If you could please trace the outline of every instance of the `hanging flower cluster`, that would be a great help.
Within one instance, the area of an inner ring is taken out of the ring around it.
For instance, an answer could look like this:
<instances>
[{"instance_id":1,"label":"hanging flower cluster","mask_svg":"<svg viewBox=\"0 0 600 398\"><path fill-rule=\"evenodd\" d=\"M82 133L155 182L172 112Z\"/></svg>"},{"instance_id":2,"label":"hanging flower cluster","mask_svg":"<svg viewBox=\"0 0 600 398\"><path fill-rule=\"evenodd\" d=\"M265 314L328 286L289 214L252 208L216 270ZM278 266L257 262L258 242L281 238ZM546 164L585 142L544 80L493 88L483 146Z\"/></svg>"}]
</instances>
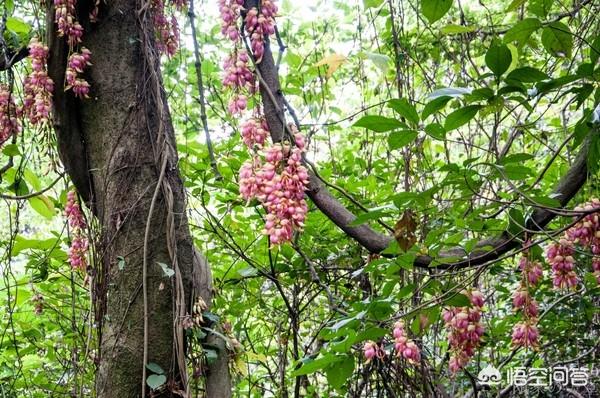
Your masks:
<instances>
[{"instance_id":1,"label":"hanging flower cluster","mask_svg":"<svg viewBox=\"0 0 600 398\"><path fill-rule=\"evenodd\" d=\"M71 48L75 47L80 42L83 35L83 28L77 20L76 11L77 0L54 0L55 12L55 21L57 25L57 32L60 37L66 37L68 43Z\"/></svg>"},{"instance_id":2,"label":"hanging flower cluster","mask_svg":"<svg viewBox=\"0 0 600 398\"><path fill-rule=\"evenodd\" d=\"M29 58L31 59L32 71L24 80L24 89L23 112L33 125L45 123L49 120L52 103L52 95L54 88L54 83L48 75L46 65L48 54L48 47L39 42L36 38L32 38L29 44Z\"/></svg>"},{"instance_id":3,"label":"hanging flower cluster","mask_svg":"<svg viewBox=\"0 0 600 398\"><path fill-rule=\"evenodd\" d=\"M293 125L288 126L289 135L285 141L269 145L267 141L269 134L269 126L258 108L252 116L241 123L241 133L243 141L252 155L251 159L243 164L239 173L240 195L248 201L256 199L264 206L267 212L264 233L269 236L270 243L274 245L280 244L291 240L294 232L302 229L308 208L303 195L308 183L308 170L301 164L305 147L304 139ZM228 105L228 110L232 115L241 116L248 106L248 96L256 93L256 79L248 64L252 61L249 54L241 48L242 37L236 23L242 14L244 0L218 0L222 22L221 33L235 44L233 51L224 61L223 85L232 91L233 95ZM262 0L259 13L254 7L245 14L245 27L252 44L253 57L256 63L260 62L265 48L253 43L275 32L274 17L278 9L271 0Z\"/></svg>"},{"instance_id":4,"label":"hanging flower cluster","mask_svg":"<svg viewBox=\"0 0 600 398\"><path fill-rule=\"evenodd\" d=\"M599 284L600 282L600 199L595 198L577 207L573 210L587 213L584 218L567 230L562 238L546 247L546 258L552 269L552 277L554 288L574 288L577 284L579 279L575 271L575 261L574 256L577 250L589 250L593 256L592 261L592 268Z\"/></svg>"},{"instance_id":5,"label":"hanging flower cluster","mask_svg":"<svg viewBox=\"0 0 600 398\"><path fill-rule=\"evenodd\" d=\"M393 334L394 342L394 348L398 357L402 357L406 359L411 363L419 363L421 359L420 349L414 342L414 341L408 338L404 329L404 321L399 321L394 324Z\"/></svg>"},{"instance_id":6,"label":"hanging flower cluster","mask_svg":"<svg viewBox=\"0 0 600 398\"><path fill-rule=\"evenodd\" d=\"M261 3L260 10L254 7L248 10L245 20L245 28L247 33L250 38L251 48L257 64L260 63L264 54L265 44L265 37L275 34L275 22L274 18L278 10L277 5L272 0L263 0Z\"/></svg>"},{"instance_id":7,"label":"hanging flower cluster","mask_svg":"<svg viewBox=\"0 0 600 398\"><path fill-rule=\"evenodd\" d=\"M539 335L537 324L537 319L539 311L537 302L531 295L531 290L540 282L543 275L543 270L539 261L534 261L529 258L528 251L524 251L523 255L519 261L519 267L521 271L521 279L520 286L513 295L513 310L521 314L524 319L513 326L512 343L516 347L533 348L537 347Z\"/></svg>"},{"instance_id":8,"label":"hanging flower cluster","mask_svg":"<svg viewBox=\"0 0 600 398\"><path fill-rule=\"evenodd\" d=\"M243 198L249 201L255 199L262 203L267 211L264 233L269 235L271 244L277 245L291 240L294 231L303 229L307 209L307 205L303 195L308 183L308 172L302 164L302 156L305 144L302 136L296 130L294 138L296 146L292 146L286 142L275 144L269 147L263 146L269 129L264 118L255 118L247 121L243 124L242 131L244 141L252 153L252 159L244 163L240 170L240 192Z\"/></svg>"},{"instance_id":9,"label":"hanging flower cluster","mask_svg":"<svg viewBox=\"0 0 600 398\"><path fill-rule=\"evenodd\" d=\"M88 82L80 77L86 67L90 65L91 53L86 47L82 47L80 52L75 52L70 55L67 62L66 75L66 81L67 85L64 90L72 89L75 96L81 98L88 98L90 87Z\"/></svg>"},{"instance_id":10,"label":"hanging flower cluster","mask_svg":"<svg viewBox=\"0 0 600 398\"><path fill-rule=\"evenodd\" d=\"M232 41L237 44L241 38L236 22L240 16L243 8L244 0L219 0L219 9L222 21L221 32L223 35Z\"/></svg>"},{"instance_id":11,"label":"hanging flower cluster","mask_svg":"<svg viewBox=\"0 0 600 398\"><path fill-rule=\"evenodd\" d=\"M43 313L44 309L44 297L42 294L38 292L33 295L30 299L34 306L34 312L36 315L40 315Z\"/></svg>"},{"instance_id":12,"label":"hanging flower cluster","mask_svg":"<svg viewBox=\"0 0 600 398\"><path fill-rule=\"evenodd\" d=\"M170 57L174 56L179 46L180 36L180 31L177 19L172 12L169 18L164 0L152 0L151 7L154 26L157 38L157 48L161 53L166 54ZM180 11L187 6L187 0L171 0L172 4Z\"/></svg>"},{"instance_id":13,"label":"hanging flower cluster","mask_svg":"<svg viewBox=\"0 0 600 398\"><path fill-rule=\"evenodd\" d=\"M87 263L86 257L89 245L85 233L86 223L79 204L77 200L75 191L70 191L67 195L67 201L65 209L65 215L71 228L72 240L69 252L69 262L73 268L85 270Z\"/></svg>"},{"instance_id":14,"label":"hanging flower cluster","mask_svg":"<svg viewBox=\"0 0 600 398\"><path fill-rule=\"evenodd\" d=\"M0 147L11 137L19 133L21 127L17 117L19 112L9 87L5 85L0 85Z\"/></svg>"},{"instance_id":15,"label":"hanging flower cluster","mask_svg":"<svg viewBox=\"0 0 600 398\"><path fill-rule=\"evenodd\" d=\"M480 321L484 302L483 295L477 290L461 293L470 298L471 306L467 307L451 307L444 309L442 316L448 331L448 338L451 355L449 361L449 369L451 373L455 373L464 367L475 353L475 349L479 346L484 329Z\"/></svg>"},{"instance_id":16,"label":"hanging flower cluster","mask_svg":"<svg viewBox=\"0 0 600 398\"><path fill-rule=\"evenodd\" d=\"M363 353L367 361L366 360L367 363L376 358L381 358L385 357L386 353L385 352L376 342L370 341L366 341L363 347Z\"/></svg>"},{"instance_id":17,"label":"hanging flower cluster","mask_svg":"<svg viewBox=\"0 0 600 398\"><path fill-rule=\"evenodd\" d=\"M90 85L86 80L81 77L86 67L90 65L91 52L83 46L78 52L77 47L81 41L84 32L82 27L78 21L76 12L77 0L54 0L55 8L55 21L57 24L57 32L60 37L66 36L70 49L65 76L65 91L72 90L74 95L79 98L89 98ZM100 0L96 0L90 14L90 22L96 22L99 10Z\"/></svg>"}]
</instances>

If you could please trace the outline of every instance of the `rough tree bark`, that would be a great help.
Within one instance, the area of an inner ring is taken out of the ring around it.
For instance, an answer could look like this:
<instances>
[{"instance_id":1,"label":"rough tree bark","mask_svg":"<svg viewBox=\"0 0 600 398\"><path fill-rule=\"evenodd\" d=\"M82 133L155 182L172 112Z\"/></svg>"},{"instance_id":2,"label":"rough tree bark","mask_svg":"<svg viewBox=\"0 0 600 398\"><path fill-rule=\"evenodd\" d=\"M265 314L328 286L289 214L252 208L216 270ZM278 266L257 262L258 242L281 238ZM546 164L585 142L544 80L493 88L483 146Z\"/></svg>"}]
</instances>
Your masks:
<instances>
[{"instance_id":1,"label":"rough tree bark","mask_svg":"<svg viewBox=\"0 0 600 398\"><path fill-rule=\"evenodd\" d=\"M47 30L50 49L49 74L56 83L54 110L54 120L61 158L79 193L95 214L101 227L101 240L98 245L98 262L93 266L96 300L101 304L97 320L101 326L101 347L96 386L98 398L139 397L141 392L144 352L144 313L143 274L146 267L148 363L155 362L166 372L168 380L164 389L154 393L154 397L173 396L177 390L185 393L186 375L182 370L182 314L189 313L193 296L199 294L209 303L212 292L209 266L194 249L185 211L185 193L178 169L174 133L161 79L158 59L149 16L142 12L144 0L108 0L103 2L99 22L91 25L87 19L92 1L79 1L78 14L85 29L82 45L92 52L93 62L86 77L92 87L90 99L80 101L62 90L68 48L64 39L56 36L52 8L48 11ZM207 382L212 398L231 397L226 351L209 372ZM174 277L166 277L159 263L165 264L177 271ZM126 261L123 269L117 266L120 256Z\"/></svg>"}]
</instances>

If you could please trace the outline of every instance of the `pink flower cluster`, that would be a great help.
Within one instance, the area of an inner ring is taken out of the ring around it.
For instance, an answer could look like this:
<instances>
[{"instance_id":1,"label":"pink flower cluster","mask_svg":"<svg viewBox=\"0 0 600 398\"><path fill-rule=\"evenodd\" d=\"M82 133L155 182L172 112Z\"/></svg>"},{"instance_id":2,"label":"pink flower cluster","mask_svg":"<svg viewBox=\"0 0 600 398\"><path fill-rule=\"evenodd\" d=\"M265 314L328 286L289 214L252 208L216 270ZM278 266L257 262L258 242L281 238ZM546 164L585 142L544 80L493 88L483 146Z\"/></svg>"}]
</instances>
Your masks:
<instances>
[{"instance_id":1,"label":"pink flower cluster","mask_svg":"<svg viewBox=\"0 0 600 398\"><path fill-rule=\"evenodd\" d=\"M256 198L265 206L267 213L264 233L269 235L271 244L277 245L291 240L294 231L303 229L307 209L304 192L308 184L308 172L302 164L302 154L304 150L304 140L298 132L295 139L297 145L293 147L287 144L278 144L258 150L264 143L268 127L262 118L253 122L245 124L246 130L244 141L254 153L252 160L245 163L240 170L240 194L248 201Z\"/></svg>"},{"instance_id":2,"label":"pink flower cluster","mask_svg":"<svg viewBox=\"0 0 600 398\"><path fill-rule=\"evenodd\" d=\"M46 123L49 120L52 103L52 93L54 89L54 82L49 77L47 73L46 65L48 54L48 47L39 42L36 38L32 38L28 46L32 67L32 71L24 80L24 89L23 112L28 118L32 124Z\"/></svg>"},{"instance_id":3,"label":"pink flower cluster","mask_svg":"<svg viewBox=\"0 0 600 398\"><path fill-rule=\"evenodd\" d=\"M480 321L482 309L484 302L483 295L477 290L472 290L469 292L462 292L469 298L472 305L469 307L450 307L443 310L442 317L448 332L448 338L451 354L449 361L449 369L451 373L455 373L466 365L471 357L475 354L475 350L479 345L484 329Z\"/></svg>"},{"instance_id":4,"label":"pink flower cluster","mask_svg":"<svg viewBox=\"0 0 600 398\"><path fill-rule=\"evenodd\" d=\"M257 111L255 116L241 123L241 132L244 143L252 153L252 159L244 163L239 171L240 195L248 201L256 199L264 206L267 212L264 233L269 236L270 243L274 245L280 244L291 240L294 232L303 228L307 207L304 195L308 182L308 172L302 164L302 159L305 148L304 139L292 125L290 141L267 146L266 142L269 131L269 127L264 117ZM256 91L256 83L254 75L249 66L250 58L247 52L238 48L241 38L236 22L240 16L243 9L244 0L218 0L222 22L221 32L234 43L234 50L224 62L223 85L233 91L233 95L228 105L228 112L233 115L242 115L248 105L248 94L253 95ZM271 0L262 0L260 14L254 8L246 14L246 27L249 32L262 32L261 40L265 34L272 34L274 30L274 18L277 8ZM255 60L263 56L258 57L255 50L254 54Z\"/></svg>"},{"instance_id":5,"label":"pink flower cluster","mask_svg":"<svg viewBox=\"0 0 600 398\"><path fill-rule=\"evenodd\" d=\"M513 345L528 348L533 348L537 347L539 335L539 332L537 326L537 319L531 318L517 324L513 327L512 340Z\"/></svg>"},{"instance_id":6,"label":"pink flower cluster","mask_svg":"<svg viewBox=\"0 0 600 398\"><path fill-rule=\"evenodd\" d=\"M66 36L69 44L72 47L81 42L81 39L83 35L83 28L76 18L76 10L77 0L54 0L55 12L55 21L58 27L57 32L60 37Z\"/></svg>"},{"instance_id":7,"label":"pink flower cluster","mask_svg":"<svg viewBox=\"0 0 600 398\"><path fill-rule=\"evenodd\" d=\"M363 353L367 361L366 360L367 363L376 358L381 358L385 357L386 354L384 350L376 343L372 341L366 341L363 347Z\"/></svg>"},{"instance_id":8,"label":"pink flower cluster","mask_svg":"<svg viewBox=\"0 0 600 398\"><path fill-rule=\"evenodd\" d=\"M576 252L576 247L580 247L584 249L590 250L593 256L592 261L592 269L597 280L600 284L600 260L596 257L600 255L600 199L594 198L589 201L579 206L575 207L574 211L580 211L586 213L584 217L566 231L564 237L546 247L546 256L547 262L551 265L553 273L553 285L557 288L574 288L577 284L579 279L575 271L575 261L574 256Z\"/></svg>"},{"instance_id":9,"label":"pink flower cluster","mask_svg":"<svg viewBox=\"0 0 600 398\"><path fill-rule=\"evenodd\" d=\"M252 94L255 92L255 82L254 75L248 66L250 60L248 54L243 50L236 50L224 61L223 68L224 70L223 85L235 92L228 105L228 111L234 115L240 115L247 107L247 98L244 92L247 91Z\"/></svg>"},{"instance_id":10,"label":"pink flower cluster","mask_svg":"<svg viewBox=\"0 0 600 398\"><path fill-rule=\"evenodd\" d=\"M98 21L98 16L99 12L100 4L102 0L95 0L94 3L94 5L92 9L89 14L89 18L91 23L94 23Z\"/></svg>"},{"instance_id":11,"label":"pink flower cluster","mask_svg":"<svg viewBox=\"0 0 600 398\"><path fill-rule=\"evenodd\" d=\"M576 286L578 282L578 277L574 270L575 268L575 261L573 256L576 251L572 242L566 238L562 238L557 242L553 243L546 248L546 256L547 262L551 265L553 274L552 273L553 285L557 288L572 288Z\"/></svg>"},{"instance_id":12,"label":"pink flower cluster","mask_svg":"<svg viewBox=\"0 0 600 398\"><path fill-rule=\"evenodd\" d=\"M516 312L520 312L525 320L518 323L513 327L512 344L517 347L536 347L539 336L537 325L537 319L539 311L538 304L535 299L531 296L531 289L540 282L543 275L540 261L532 261L529 257L528 250L525 250L519 261L519 267L521 271L521 281L520 286L513 295L513 308Z\"/></svg>"},{"instance_id":13,"label":"pink flower cluster","mask_svg":"<svg viewBox=\"0 0 600 398\"><path fill-rule=\"evenodd\" d=\"M415 364L420 362L421 356L419 347L415 344L413 340L409 339L406 335L404 328L404 321L397 321L394 325L393 333L394 341L394 347L397 356L401 356L406 359L411 363Z\"/></svg>"},{"instance_id":14,"label":"pink flower cluster","mask_svg":"<svg viewBox=\"0 0 600 398\"><path fill-rule=\"evenodd\" d=\"M75 52L70 55L67 62L66 75L66 85L65 90L72 89L75 96L81 98L88 98L90 87L89 83L85 80L79 77L84 71L87 66L91 65L90 58L91 60L91 52L83 46L80 53Z\"/></svg>"},{"instance_id":15,"label":"pink flower cluster","mask_svg":"<svg viewBox=\"0 0 600 398\"><path fill-rule=\"evenodd\" d=\"M10 89L5 85L0 85L0 147L11 137L19 133L21 128L20 124L17 118L18 114L19 113Z\"/></svg>"},{"instance_id":16,"label":"pink flower cluster","mask_svg":"<svg viewBox=\"0 0 600 398\"><path fill-rule=\"evenodd\" d=\"M538 305L536 301L531 296L528 289L525 287L521 287L520 289L516 290L513 296L513 307L515 311L520 311L528 318L533 318L537 317L538 313Z\"/></svg>"},{"instance_id":17,"label":"pink flower cluster","mask_svg":"<svg viewBox=\"0 0 600 398\"><path fill-rule=\"evenodd\" d=\"M242 50L237 50L224 60L223 68L225 72L223 79L223 85L234 90L237 89L246 88L252 93L255 86L254 75L248 66L249 61L249 57L246 51Z\"/></svg>"},{"instance_id":18,"label":"pink flower cluster","mask_svg":"<svg viewBox=\"0 0 600 398\"><path fill-rule=\"evenodd\" d=\"M519 263L519 267L523 274L527 279L527 283L532 286L537 285L543 276L543 272L542 265L540 261L530 261L527 256L521 256Z\"/></svg>"},{"instance_id":19,"label":"pink flower cluster","mask_svg":"<svg viewBox=\"0 0 600 398\"><path fill-rule=\"evenodd\" d=\"M278 9L276 4L271 0L262 0L260 10L254 7L248 10L245 20L245 28L250 38L251 47L256 63L260 63L264 54L264 44L265 36L269 36L275 34L275 22L274 17L276 16Z\"/></svg>"},{"instance_id":20,"label":"pink flower cluster","mask_svg":"<svg viewBox=\"0 0 600 398\"><path fill-rule=\"evenodd\" d=\"M240 33L237 27L236 22L240 15L243 8L244 0L219 0L219 8L222 22L221 33L226 37L235 43L239 42L241 38Z\"/></svg>"},{"instance_id":21,"label":"pink flower cluster","mask_svg":"<svg viewBox=\"0 0 600 398\"><path fill-rule=\"evenodd\" d=\"M65 215L72 230L72 240L69 252L69 262L73 268L85 270L87 263L86 257L88 250L89 243L84 233L86 226L85 220L79 204L77 200L75 191L70 191L67 195L67 202L65 208Z\"/></svg>"},{"instance_id":22,"label":"pink flower cluster","mask_svg":"<svg viewBox=\"0 0 600 398\"><path fill-rule=\"evenodd\" d=\"M173 13L169 19L166 12L166 8L164 0L153 0L152 2L153 22L157 37L157 47L160 52L166 54L170 57L174 56L179 46L180 36L179 26L176 18ZM186 0L181 0L177 1L174 1L175 6L183 8L186 3Z\"/></svg>"},{"instance_id":23,"label":"pink flower cluster","mask_svg":"<svg viewBox=\"0 0 600 398\"><path fill-rule=\"evenodd\" d=\"M265 118L250 118L241 124L241 133L244 144L250 149L254 149L255 147L262 148L267 138L269 133L269 129Z\"/></svg>"}]
</instances>

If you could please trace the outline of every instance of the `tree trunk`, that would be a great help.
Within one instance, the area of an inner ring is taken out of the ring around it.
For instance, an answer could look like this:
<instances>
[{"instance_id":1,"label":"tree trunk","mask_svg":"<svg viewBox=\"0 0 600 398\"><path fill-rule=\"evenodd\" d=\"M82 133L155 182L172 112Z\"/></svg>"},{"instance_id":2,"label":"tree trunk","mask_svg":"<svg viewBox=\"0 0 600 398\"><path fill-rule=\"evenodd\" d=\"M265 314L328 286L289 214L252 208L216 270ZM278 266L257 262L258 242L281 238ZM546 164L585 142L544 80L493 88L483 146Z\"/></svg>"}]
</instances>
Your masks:
<instances>
[{"instance_id":1,"label":"tree trunk","mask_svg":"<svg viewBox=\"0 0 600 398\"><path fill-rule=\"evenodd\" d=\"M52 9L48 14L48 33L50 49L49 74L56 83L54 117L61 158L80 194L96 215L101 227L101 240L97 244L97 260L92 269L101 340L96 387L99 398L142 396L145 329L147 341L147 363L155 363L164 370L168 382L152 397L164 397L187 392L182 320L190 312L194 271L210 279L209 269L194 270L194 249L185 212L185 192L178 172L174 133L162 83L150 16L145 12L137 13L141 6L139 0L107 0L102 8L99 23L90 25L87 19L89 2L80 1L78 13L85 29L82 45L92 51L92 64L86 77L92 87L89 99L81 101L62 90L68 49L64 39L56 36ZM225 387L230 384L225 359L216 363L221 367L209 373L221 375L214 382ZM203 280L204 291L195 293L210 298L210 280ZM212 398L229 397L228 387ZM166 275L161 264L175 271L173 276ZM143 326L146 300L147 327ZM121 256L125 262L124 267L119 266ZM154 373L148 369L146 377ZM147 275L144 285L144 269Z\"/></svg>"}]
</instances>

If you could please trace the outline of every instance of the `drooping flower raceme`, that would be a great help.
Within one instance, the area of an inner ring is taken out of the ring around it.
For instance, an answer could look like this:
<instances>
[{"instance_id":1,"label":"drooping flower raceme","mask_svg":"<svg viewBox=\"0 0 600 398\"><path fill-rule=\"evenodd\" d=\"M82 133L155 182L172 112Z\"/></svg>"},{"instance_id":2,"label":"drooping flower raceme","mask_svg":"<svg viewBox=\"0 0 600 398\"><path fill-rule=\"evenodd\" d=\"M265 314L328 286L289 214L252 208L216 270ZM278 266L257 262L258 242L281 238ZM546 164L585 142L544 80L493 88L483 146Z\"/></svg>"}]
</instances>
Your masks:
<instances>
[{"instance_id":1,"label":"drooping flower raceme","mask_svg":"<svg viewBox=\"0 0 600 398\"><path fill-rule=\"evenodd\" d=\"M83 98L88 98L90 87L89 83L84 79L80 77L87 66L91 65L91 53L87 48L82 47L79 53L75 52L70 55L67 62L66 75L66 85L65 90L71 89L76 97Z\"/></svg>"},{"instance_id":2,"label":"drooping flower raceme","mask_svg":"<svg viewBox=\"0 0 600 398\"><path fill-rule=\"evenodd\" d=\"M68 221L71 231L72 239L69 251L69 262L73 268L84 270L87 266L87 255L89 244L88 240L85 235L86 222L76 197L75 191L70 191L67 195L67 202L65 208L65 215Z\"/></svg>"},{"instance_id":3,"label":"drooping flower raceme","mask_svg":"<svg viewBox=\"0 0 600 398\"><path fill-rule=\"evenodd\" d=\"M575 250L573 243L565 238L559 239L559 241L548 246L546 250L546 258L549 264L551 265L553 273L553 285L557 288L571 288L576 286L578 282L578 278L574 270L575 266L574 254Z\"/></svg>"},{"instance_id":4,"label":"drooping flower raceme","mask_svg":"<svg viewBox=\"0 0 600 398\"><path fill-rule=\"evenodd\" d=\"M584 256L586 250L590 250L592 257L591 263L593 272L600 284L600 276L599 272L600 265L596 257L600 255L600 199L592 198L592 199L578 206L573 210L583 212L583 217L567 230L562 238L546 247L546 258L552 269L553 284L556 289L573 288L578 284L579 279L575 270L575 256L578 250Z\"/></svg>"},{"instance_id":5,"label":"drooping flower raceme","mask_svg":"<svg viewBox=\"0 0 600 398\"><path fill-rule=\"evenodd\" d=\"M237 27L236 22L240 16L242 8L243 8L244 0L219 0L219 9L222 23L221 28L221 33L230 40L235 43L239 42L241 38L239 30Z\"/></svg>"},{"instance_id":6,"label":"drooping flower raceme","mask_svg":"<svg viewBox=\"0 0 600 398\"><path fill-rule=\"evenodd\" d=\"M420 362L421 358L420 350L414 341L408 338L405 331L403 321L399 321L394 324L393 334L394 342L394 348L397 356L402 357L406 359L411 363L415 364Z\"/></svg>"},{"instance_id":7,"label":"drooping flower raceme","mask_svg":"<svg viewBox=\"0 0 600 398\"><path fill-rule=\"evenodd\" d=\"M367 361L367 363L376 358L384 358L386 354L384 350L375 342L369 340L364 343L363 348L363 353Z\"/></svg>"},{"instance_id":8,"label":"drooping flower raceme","mask_svg":"<svg viewBox=\"0 0 600 398\"><path fill-rule=\"evenodd\" d=\"M293 232L302 229L308 208L304 196L304 192L308 184L308 172L302 164L302 154L304 150L304 140L296 139L296 146L287 143L274 145L260 149L268 132L268 126L260 119L244 125L246 129L245 143L254 153L252 160L245 163L240 170L240 194L247 200L256 199L263 204L267 212L264 233L269 236L271 244L277 245L292 240ZM261 145L256 144L262 141Z\"/></svg>"},{"instance_id":9,"label":"drooping flower raceme","mask_svg":"<svg viewBox=\"0 0 600 398\"><path fill-rule=\"evenodd\" d=\"M14 100L14 98L8 86L4 85L0 85L0 147L11 137L19 133L21 129L21 126L18 120L18 110Z\"/></svg>"},{"instance_id":10,"label":"drooping flower raceme","mask_svg":"<svg viewBox=\"0 0 600 398\"><path fill-rule=\"evenodd\" d=\"M178 22L174 14L171 14L170 19L167 14L166 7L164 0L152 0L151 5L151 9L153 17L153 22L157 40L157 47L160 52L166 54L170 57L174 56L179 46L180 34ZM183 0L179 0L173 4L179 9L182 9L187 2Z\"/></svg>"},{"instance_id":11,"label":"drooping flower raceme","mask_svg":"<svg viewBox=\"0 0 600 398\"><path fill-rule=\"evenodd\" d=\"M250 38L251 47L256 63L260 63L264 54L265 45L264 44L265 37L275 34L275 20L274 18L277 13L278 9L275 3L270 0L263 0L261 3L260 11L254 7L249 10L248 11L245 18L245 29Z\"/></svg>"},{"instance_id":12,"label":"drooping flower raceme","mask_svg":"<svg viewBox=\"0 0 600 398\"><path fill-rule=\"evenodd\" d=\"M31 59L32 71L24 80L24 89L23 112L32 124L36 124L45 123L49 120L52 103L52 95L54 88L54 82L48 77L46 65L48 54L48 47L39 42L36 38L32 38L29 45L29 58Z\"/></svg>"},{"instance_id":13,"label":"drooping flower raceme","mask_svg":"<svg viewBox=\"0 0 600 398\"><path fill-rule=\"evenodd\" d=\"M475 354L475 350L479 346L481 338L484 332L484 328L480 321L482 308L484 304L484 299L482 294L477 290L473 290L462 293L470 299L471 307L450 307L443 310L442 317L448 332L448 339L451 353L449 361L449 369L451 373L455 373L466 365L471 357Z\"/></svg>"},{"instance_id":14,"label":"drooping flower raceme","mask_svg":"<svg viewBox=\"0 0 600 398\"><path fill-rule=\"evenodd\" d=\"M531 348L536 346L539 335L537 327L539 309L538 304L532 296L532 292L535 287L540 281L543 275L543 271L540 262L530 258L529 247L528 241L522 256L519 260L519 267L521 271L521 276L520 287L513 293L513 309L522 316L523 321L519 322L513 327L512 344L517 347Z\"/></svg>"},{"instance_id":15,"label":"drooping flower raceme","mask_svg":"<svg viewBox=\"0 0 600 398\"><path fill-rule=\"evenodd\" d=\"M537 347L538 343L539 333L537 326L537 322L533 317L523 322L519 322L513 327L512 340L513 345L528 348L533 348Z\"/></svg>"},{"instance_id":16,"label":"drooping flower raceme","mask_svg":"<svg viewBox=\"0 0 600 398\"><path fill-rule=\"evenodd\" d=\"M543 276L543 272L542 265L540 261L530 261L526 256L522 256L519 261L519 267L523 274L526 276L528 285L533 286L537 285Z\"/></svg>"},{"instance_id":17,"label":"drooping flower raceme","mask_svg":"<svg viewBox=\"0 0 600 398\"><path fill-rule=\"evenodd\" d=\"M55 21L57 25L57 32L60 37L66 36L71 49L79 43L80 43L83 35L83 28L76 18L76 10L77 0L54 0L55 14Z\"/></svg>"}]
</instances>

